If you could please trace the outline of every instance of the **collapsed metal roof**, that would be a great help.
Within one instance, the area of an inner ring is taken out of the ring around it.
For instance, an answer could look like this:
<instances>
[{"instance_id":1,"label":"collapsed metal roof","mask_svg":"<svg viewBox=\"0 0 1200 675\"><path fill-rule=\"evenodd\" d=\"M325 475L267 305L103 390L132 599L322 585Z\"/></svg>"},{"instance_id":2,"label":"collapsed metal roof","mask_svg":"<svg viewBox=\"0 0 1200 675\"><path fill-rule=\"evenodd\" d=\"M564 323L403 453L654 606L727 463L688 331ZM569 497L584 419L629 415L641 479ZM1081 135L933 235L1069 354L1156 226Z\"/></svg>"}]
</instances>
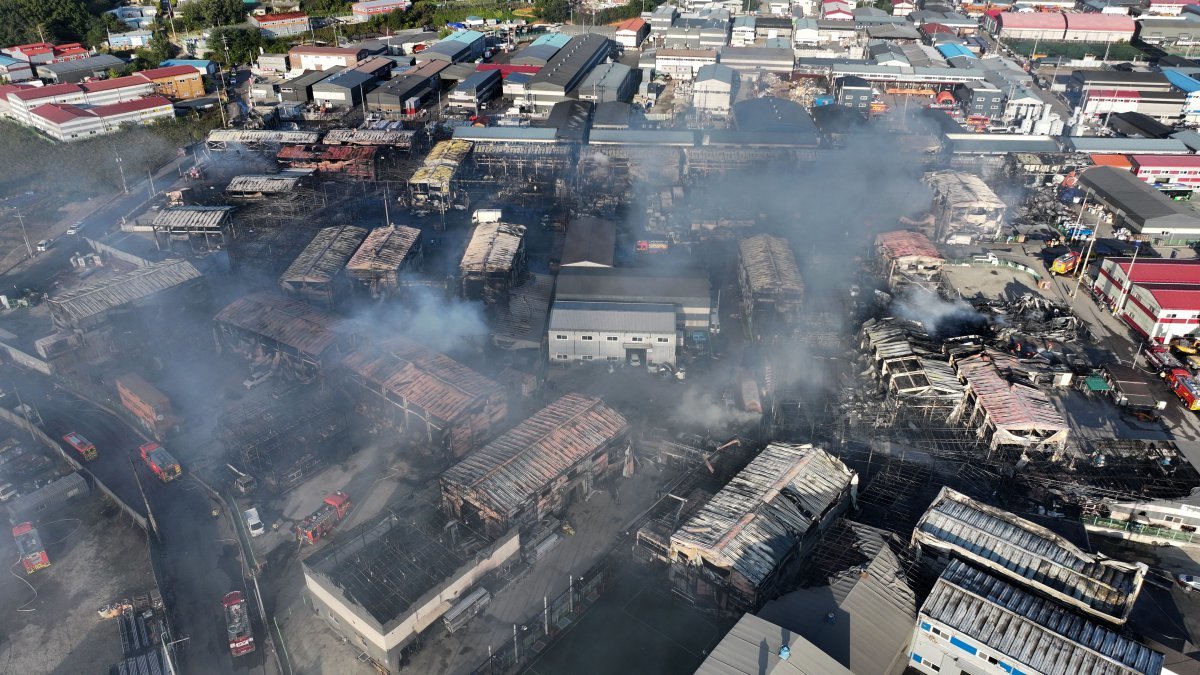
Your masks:
<instances>
[{"instance_id":1,"label":"collapsed metal roof","mask_svg":"<svg viewBox=\"0 0 1200 675\"><path fill-rule=\"evenodd\" d=\"M372 273L394 273L401 267L421 235L420 230L402 225L392 225L388 227L375 229L370 232L346 265L349 274L356 277L368 276Z\"/></svg>"},{"instance_id":2,"label":"collapsed metal roof","mask_svg":"<svg viewBox=\"0 0 1200 675\"><path fill-rule=\"evenodd\" d=\"M1148 567L1142 563L1124 563L1084 552L1048 529L1003 510L980 503L945 486L913 529L913 543L955 556L999 574L1068 606L1119 625L1126 621L1140 591Z\"/></svg>"},{"instance_id":3,"label":"collapsed metal roof","mask_svg":"<svg viewBox=\"0 0 1200 675\"><path fill-rule=\"evenodd\" d=\"M990 352L956 360L953 365L978 406L986 415L986 423L998 438L993 438L993 444L1065 444L1070 427L1046 394L1034 388L1009 382L1002 377Z\"/></svg>"},{"instance_id":4,"label":"collapsed metal roof","mask_svg":"<svg viewBox=\"0 0 1200 675\"><path fill-rule=\"evenodd\" d=\"M597 398L568 393L520 423L442 474L441 483L470 491L489 508L500 514L510 516L520 511L526 503L546 487L597 451L628 432L629 424L624 417Z\"/></svg>"},{"instance_id":5,"label":"collapsed metal roof","mask_svg":"<svg viewBox=\"0 0 1200 675\"><path fill-rule=\"evenodd\" d=\"M496 306L497 315L493 327L491 336L494 343L504 349L538 349L546 339L547 322L555 279L553 275L532 273L521 285L509 288L509 302Z\"/></svg>"},{"instance_id":6,"label":"collapsed metal roof","mask_svg":"<svg viewBox=\"0 0 1200 675\"><path fill-rule=\"evenodd\" d=\"M914 231L901 230L882 233L876 236L875 245L888 260L893 260L913 257L934 260L939 262L944 260L940 253L931 241L924 234Z\"/></svg>"},{"instance_id":7,"label":"collapsed metal roof","mask_svg":"<svg viewBox=\"0 0 1200 675\"><path fill-rule=\"evenodd\" d=\"M982 179L972 174L952 171L929 172L925 176L926 182L931 185L937 194L937 198L956 208L966 208L970 207L990 209L1002 209L1006 206Z\"/></svg>"},{"instance_id":8,"label":"collapsed metal roof","mask_svg":"<svg viewBox=\"0 0 1200 675\"><path fill-rule=\"evenodd\" d=\"M242 195L257 194L278 196L290 193L298 187L302 178L296 175L241 175L233 178L226 189L226 193L233 195Z\"/></svg>"},{"instance_id":9,"label":"collapsed metal roof","mask_svg":"<svg viewBox=\"0 0 1200 675\"><path fill-rule=\"evenodd\" d=\"M189 262L182 260L167 260L121 274L100 283L69 291L48 300L54 310L76 322L151 296L202 277L200 271Z\"/></svg>"},{"instance_id":10,"label":"collapsed metal roof","mask_svg":"<svg viewBox=\"0 0 1200 675\"><path fill-rule=\"evenodd\" d=\"M938 580L920 611L921 616L940 622L997 651L1000 658L1010 657L1021 665L1042 673L1087 673L1091 675L1157 675L1162 672L1165 656L1142 644L1057 606L1053 602L1026 592L1002 579L954 560Z\"/></svg>"},{"instance_id":11,"label":"collapsed metal roof","mask_svg":"<svg viewBox=\"0 0 1200 675\"><path fill-rule=\"evenodd\" d=\"M480 224L475 229L461 261L460 270L463 274L491 274L510 270L520 250L526 228L524 226L498 222Z\"/></svg>"},{"instance_id":12,"label":"collapsed metal roof","mask_svg":"<svg viewBox=\"0 0 1200 675\"><path fill-rule=\"evenodd\" d=\"M215 321L264 337L291 348L300 353L318 357L337 342L344 331L339 326L340 320L330 314L319 310L304 302L267 292L256 292L238 299L227 306L215 317Z\"/></svg>"},{"instance_id":13,"label":"collapsed metal roof","mask_svg":"<svg viewBox=\"0 0 1200 675\"><path fill-rule=\"evenodd\" d=\"M786 240L770 235L757 235L739 241L739 249L742 265L748 274L753 295L799 295L804 293L804 286L796 260Z\"/></svg>"},{"instance_id":14,"label":"collapsed metal roof","mask_svg":"<svg viewBox=\"0 0 1200 675\"><path fill-rule=\"evenodd\" d=\"M396 129L333 129L325 133L324 143L336 145L344 144L355 145L383 145L404 148L410 148L417 132L412 130Z\"/></svg>"},{"instance_id":15,"label":"collapsed metal roof","mask_svg":"<svg viewBox=\"0 0 1200 675\"><path fill-rule=\"evenodd\" d=\"M806 533L857 484L857 475L837 458L809 444L771 443L670 537L671 558L677 559L681 554L698 566L703 561L720 568L735 570L755 586L763 582Z\"/></svg>"},{"instance_id":16,"label":"collapsed metal roof","mask_svg":"<svg viewBox=\"0 0 1200 675\"><path fill-rule=\"evenodd\" d=\"M396 397L419 407L431 416L445 423L449 423L483 405L490 399L505 394L502 385L441 353L402 336L395 336L385 340L356 348L343 359L342 364L348 370L377 387L390 397Z\"/></svg>"},{"instance_id":17,"label":"collapsed metal roof","mask_svg":"<svg viewBox=\"0 0 1200 675\"><path fill-rule=\"evenodd\" d=\"M291 143L296 144L309 144L316 143L321 137L320 132L306 131L262 130L236 129L217 129L210 132L207 138L207 143L277 144Z\"/></svg>"},{"instance_id":18,"label":"collapsed metal roof","mask_svg":"<svg viewBox=\"0 0 1200 675\"><path fill-rule=\"evenodd\" d=\"M368 232L364 227L344 226L322 228L280 278L280 284L285 285L295 283L328 283L340 272L358 249Z\"/></svg>"}]
</instances>

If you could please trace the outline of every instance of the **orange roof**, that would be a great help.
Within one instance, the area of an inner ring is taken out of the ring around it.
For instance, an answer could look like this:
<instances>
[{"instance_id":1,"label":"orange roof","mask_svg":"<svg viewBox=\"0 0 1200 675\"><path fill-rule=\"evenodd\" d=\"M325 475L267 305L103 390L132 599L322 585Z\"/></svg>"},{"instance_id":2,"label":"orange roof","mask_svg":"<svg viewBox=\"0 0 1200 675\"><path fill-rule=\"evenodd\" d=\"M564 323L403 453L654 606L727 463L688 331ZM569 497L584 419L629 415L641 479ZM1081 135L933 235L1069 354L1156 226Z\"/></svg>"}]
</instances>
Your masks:
<instances>
[{"instance_id":1,"label":"orange roof","mask_svg":"<svg viewBox=\"0 0 1200 675\"><path fill-rule=\"evenodd\" d=\"M1131 169L1131 163L1127 155L1115 154L1093 154L1089 157L1095 166L1108 166L1126 169Z\"/></svg>"},{"instance_id":2,"label":"orange roof","mask_svg":"<svg viewBox=\"0 0 1200 675\"><path fill-rule=\"evenodd\" d=\"M641 18L630 18L616 25L615 30L619 31L623 30L627 30L635 32L639 32L647 23Z\"/></svg>"}]
</instances>

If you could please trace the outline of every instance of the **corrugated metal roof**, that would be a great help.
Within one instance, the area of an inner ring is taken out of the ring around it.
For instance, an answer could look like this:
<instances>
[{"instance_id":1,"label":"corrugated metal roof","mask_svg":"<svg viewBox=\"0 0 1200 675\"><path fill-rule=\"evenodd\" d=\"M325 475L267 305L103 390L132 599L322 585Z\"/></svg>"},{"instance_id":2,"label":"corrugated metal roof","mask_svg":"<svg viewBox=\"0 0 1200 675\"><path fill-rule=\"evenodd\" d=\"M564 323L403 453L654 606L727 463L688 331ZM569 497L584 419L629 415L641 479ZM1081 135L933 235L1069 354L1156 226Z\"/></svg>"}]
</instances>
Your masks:
<instances>
[{"instance_id":1,"label":"corrugated metal roof","mask_svg":"<svg viewBox=\"0 0 1200 675\"><path fill-rule=\"evenodd\" d=\"M227 223L236 207L230 206L179 206L160 211L153 221L153 227L170 232L177 232L220 231Z\"/></svg>"},{"instance_id":2,"label":"corrugated metal roof","mask_svg":"<svg viewBox=\"0 0 1200 675\"><path fill-rule=\"evenodd\" d=\"M1147 568L1144 563L1125 563L1086 553L1050 530L1003 510L980 503L944 486L914 529L912 542L957 556L993 571L1067 605L1117 624L1125 622L1140 591Z\"/></svg>"},{"instance_id":3,"label":"corrugated metal roof","mask_svg":"<svg viewBox=\"0 0 1200 675\"><path fill-rule=\"evenodd\" d=\"M785 239L769 235L758 235L739 241L739 254L742 267L747 271L753 295L802 294L805 288L794 255Z\"/></svg>"},{"instance_id":4,"label":"corrugated metal roof","mask_svg":"<svg viewBox=\"0 0 1200 675\"><path fill-rule=\"evenodd\" d=\"M556 301L551 309L549 331L611 331L674 334L676 329L676 313L674 305L657 304L601 302Z\"/></svg>"},{"instance_id":5,"label":"corrugated metal roof","mask_svg":"<svg viewBox=\"0 0 1200 675\"><path fill-rule=\"evenodd\" d=\"M955 361L955 368L969 389L975 394L979 403L996 429L1009 431L1034 430L1049 432L1064 432L1070 429L1061 414L1045 394L1034 388L1009 382L1004 380L989 354L979 354Z\"/></svg>"},{"instance_id":6,"label":"corrugated metal roof","mask_svg":"<svg viewBox=\"0 0 1200 675\"><path fill-rule=\"evenodd\" d=\"M932 242L922 233L914 231L901 230L882 233L876 236L875 244L890 258L894 259L914 256L942 260L943 258Z\"/></svg>"},{"instance_id":7,"label":"corrugated metal roof","mask_svg":"<svg viewBox=\"0 0 1200 675\"><path fill-rule=\"evenodd\" d=\"M503 396L504 390L501 385L445 355L404 337L396 336L373 344L361 346L350 352L342 361L343 367L369 381L392 397L397 397L417 406L433 417L445 423L451 423L497 396Z\"/></svg>"},{"instance_id":8,"label":"corrugated metal roof","mask_svg":"<svg viewBox=\"0 0 1200 675\"><path fill-rule=\"evenodd\" d=\"M212 143L218 142L253 143L261 144L265 143L280 144L286 143L305 144L316 143L321 137L320 132L234 129L217 129L210 132L207 138L207 142Z\"/></svg>"},{"instance_id":9,"label":"corrugated metal roof","mask_svg":"<svg viewBox=\"0 0 1200 675\"><path fill-rule=\"evenodd\" d=\"M554 286L554 275L533 273L520 285L509 289L510 302L496 306L497 317L493 324L492 339L499 346L505 349L532 349L540 347L546 337L548 315Z\"/></svg>"},{"instance_id":10,"label":"corrugated metal roof","mask_svg":"<svg viewBox=\"0 0 1200 675\"><path fill-rule=\"evenodd\" d=\"M299 283L328 283L340 272L358 249L368 232L365 228L349 226L322 228L280 278L280 284Z\"/></svg>"},{"instance_id":11,"label":"corrugated metal roof","mask_svg":"<svg viewBox=\"0 0 1200 675\"><path fill-rule=\"evenodd\" d=\"M462 274L474 273L487 274L506 271L511 269L515 258L521 248L525 231L525 226L497 222L480 224L476 227L467 246L460 264L460 270Z\"/></svg>"},{"instance_id":12,"label":"corrugated metal roof","mask_svg":"<svg viewBox=\"0 0 1200 675\"><path fill-rule=\"evenodd\" d=\"M86 480L77 472L73 472L42 487L13 501L6 506L14 518L21 519L47 507L59 504L74 496L87 493L90 489Z\"/></svg>"},{"instance_id":13,"label":"corrugated metal roof","mask_svg":"<svg viewBox=\"0 0 1200 675\"><path fill-rule=\"evenodd\" d=\"M388 227L372 230L345 266L352 277L359 273L363 274L396 272L403 264L420 237L421 231L413 227L392 225Z\"/></svg>"},{"instance_id":14,"label":"corrugated metal roof","mask_svg":"<svg viewBox=\"0 0 1200 675\"><path fill-rule=\"evenodd\" d=\"M267 292L256 292L234 301L220 312L214 320L269 339L294 349L298 352L318 357L335 344L344 331L340 329L338 319L332 315L321 311L304 302Z\"/></svg>"},{"instance_id":15,"label":"corrugated metal roof","mask_svg":"<svg viewBox=\"0 0 1200 675\"><path fill-rule=\"evenodd\" d=\"M384 145L407 148L411 146L417 131L398 129L334 129L326 133L323 142L327 144L372 145Z\"/></svg>"},{"instance_id":16,"label":"corrugated metal roof","mask_svg":"<svg viewBox=\"0 0 1200 675\"><path fill-rule=\"evenodd\" d=\"M834 456L811 445L771 443L671 536L671 558L690 552L719 568L735 570L756 586L767 578L782 560L831 507L835 506L856 479L854 472Z\"/></svg>"},{"instance_id":17,"label":"corrugated metal roof","mask_svg":"<svg viewBox=\"0 0 1200 675\"><path fill-rule=\"evenodd\" d=\"M1083 171L1080 177L1080 185L1095 191L1097 198L1111 210L1120 210L1127 221L1132 223L1140 229L1151 227L1155 230L1178 228L1200 228L1200 218L1194 210L1181 206L1128 171L1109 166L1097 166Z\"/></svg>"},{"instance_id":18,"label":"corrugated metal roof","mask_svg":"<svg viewBox=\"0 0 1200 675\"><path fill-rule=\"evenodd\" d=\"M200 271L189 262L182 260L168 260L136 269L99 283L72 290L47 300L55 310L68 316L76 322L148 297L202 277Z\"/></svg>"},{"instance_id":19,"label":"corrugated metal roof","mask_svg":"<svg viewBox=\"0 0 1200 675\"><path fill-rule=\"evenodd\" d=\"M1041 673L1105 675L1157 675L1163 671L1164 655L1054 604L1050 601L1024 591L999 578L954 560L939 579L921 609L921 615L942 623L985 645L1010 666L1020 666Z\"/></svg>"},{"instance_id":20,"label":"corrugated metal roof","mask_svg":"<svg viewBox=\"0 0 1200 675\"><path fill-rule=\"evenodd\" d=\"M484 505L502 515L510 516L520 511L526 503L547 486L614 440L628 433L629 424L626 419L599 399L578 394L567 394L520 423L442 474L441 482L471 491L484 501Z\"/></svg>"}]
</instances>

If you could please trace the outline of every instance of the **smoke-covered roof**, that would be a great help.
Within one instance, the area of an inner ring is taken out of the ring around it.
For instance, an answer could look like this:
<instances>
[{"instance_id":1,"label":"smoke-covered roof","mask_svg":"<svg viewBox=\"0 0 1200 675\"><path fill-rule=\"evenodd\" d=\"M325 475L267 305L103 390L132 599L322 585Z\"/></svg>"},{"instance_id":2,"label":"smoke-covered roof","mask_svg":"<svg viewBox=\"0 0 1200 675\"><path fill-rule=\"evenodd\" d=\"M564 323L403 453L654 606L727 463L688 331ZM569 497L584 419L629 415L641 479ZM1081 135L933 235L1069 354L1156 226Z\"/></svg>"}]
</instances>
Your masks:
<instances>
[{"instance_id":1,"label":"smoke-covered roof","mask_svg":"<svg viewBox=\"0 0 1200 675\"><path fill-rule=\"evenodd\" d=\"M856 478L854 472L834 456L811 445L771 443L671 536L671 559L681 555L702 560L718 568L736 571L754 587L764 581L820 519L848 493Z\"/></svg>"},{"instance_id":2,"label":"smoke-covered roof","mask_svg":"<svg viewBox=\"0 0 1200 675\"><path fill-rule=\"evenodd\" d=\"M393 225L385 228L378 228L370 232L346 265L348 271L351 276L369 275L373 273L394 273L402 266L421 236L420 230L411 227Z\"/></svg>"},{"instance_id":3,"label":"smoke-covered roof","mask_svg":"<svg viewBox=\"0 0 1200 675\"><path fill-rule=\"evenodd\" d=\"M348 226L322 228L280 278L280 282L285 288L291 284L317 283L329 283L346 265L367 235L366 228Z\"/></svg>"},{"instance_id":4,"label":"smoke-covered roof","mask_svg":"<svg viewBox=\"0 0 1200 675\"><path fill-rule=\"evenodd\" d=\"M345 332L339 326L340 321L332 315L319 310L306 303L269 292L256 292L238 299L228 305L215 317L215 321L268 339L291 348L300 353L319 357L328 349L336 344Z\"/></svg>"},{"instance_id":5,"label":"smoke-covered roof","mask_svg":"<svg viewBox=\"0 0 1200 675\"><path fill-rule=\"evenodd\" d=\"M521 248L525 231L525 226L497 222L480 224L475 229L460 264L461 274L488 274L507 271L511 268L516 257Z\"/></svg>"},{"instance_id":6,"label":"smoke-covered roof","mask_svg":"<svg viewBox=\"0 0 1200 675\"><path fill-rule=\"evenodd\" d=\"M167 260L121 274L102 282L63 293L48 300L55 313L67 317L76 322L151 296L157 293L168 290L201 277L200 271L189 262L182 260Z\"/></svg>"},{"instance_id":7,"label":"smoke-covered roof","mask_svg":"<svg viewBox=\"0 0 1200 675\"><path fill-rule=\"evenodd\" d=\"M975 207L989 209L1004 209L1005 205L979 176L967 173L952 171L941 171L926 174L926 180L938 194L938 198L955 208Z\"/></svg>"},{"instance_id":8,"label":"smoke-covered roof","mask_svg":"<svg viewBox=\"0 0 1200 675\"><path fill-rule=\"evenodd\" d=\"M739 241L739 251L741 264L746 273L752 295L802 295L805 287L792 251L785 239L770 235L758 235Z\"/></svg>"},{"instance_id":9,"label":"smoke-covered roof","mask_svg":"<svg viewBox=\"0 0 1200 675\"><path fill-rule=\"evenodd\" d=\"M513 515L545 488L580 463L627 434L629 426L626 419L599 399L578 394L567 394L540 410L442 474L441 484L469 491L487 508L503 516ZM609 461L620 461L622 457L613 457Z\"/></svg>"}]
</instances>

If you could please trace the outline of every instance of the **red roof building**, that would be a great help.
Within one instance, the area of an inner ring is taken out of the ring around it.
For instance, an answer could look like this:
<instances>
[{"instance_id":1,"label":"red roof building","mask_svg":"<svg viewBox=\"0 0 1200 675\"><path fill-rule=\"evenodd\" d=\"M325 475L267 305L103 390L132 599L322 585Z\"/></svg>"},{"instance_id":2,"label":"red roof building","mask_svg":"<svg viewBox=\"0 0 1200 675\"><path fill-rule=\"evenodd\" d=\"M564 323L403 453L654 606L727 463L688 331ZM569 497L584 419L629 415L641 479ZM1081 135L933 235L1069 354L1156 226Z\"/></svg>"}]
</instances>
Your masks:
<instances>
[{"instance_id":1,"label":"red roof building","mask_svg":"<svg viewBox=\"0 0 1200 675\"><path fill-rule=\"evenodd\" d=\"M16 98L23 101L34 101L66 94L79 93L82 91L78 85L65 83L63 84L51 85L40 87L27 88L16 92L10 93L10 98Z\"/></svg>"},{"instance_id":2,"label":"red roof building","mask_svg":"<svg viewBox=\"0 0 1200 675\"><path fill-rule=\"evenodd\" d=\"M995 31L997 35L1006 39L1028 39L1063 40L1067 27L1066 19L1062 13L1054 12L1003 12L996 19Z\"/></svg>"},{"instance_id":3,"label":"red roof building","mask_svg":"<svg viewBox=\"0 0 1200 675\"><path fill-rule=\"evenodd\" d=\"M13 58L31 63L41 64L63 62L87 58L91 53L79 43L66 43L59 45L54 45L50 43L31 43L0 49L0 53L3 53Z\"/></svg>"},{"instance_id":4,"label":"red roof building","mask_svg":"<svg viewBox=\"0 0 1200 675\"><path fill-rule=\"evenodd\" d=\"M114 90L128 87L131 88L145 88L150 82L139 74L134 75L84 82L79 85L84 91L90 94Z\"/></svg>"},{"instance_id":5,"label":"red roof building","mask_svg":"<svg viewBox=\"0 0 1200 675\"><path fill-rule=\"evenodd\" d=\"M137 74L149 80L154 80L175 77L189 76L199 72L192 66L178 65L151 69L140 71Z\"/></svg>"},{"instance_id":6,"label":"red roof building","mask_svg":"<svg viewBox=\"0 0 1200 675\"><path fill-rule=\"evenodd\" d=\"M1200 156L1194 155L1181 155L1177 156L1159 155L1130 155L1131 170L1138 178L1148 183L1182 184L1192 186L1200 186Z\"/></svg>"},{"instance_id":7,"label":"red roof building","mask_svg":"<svg viewBox=\"0 0 1200 675\"><path fill-rule=\"evenodd\" d=\"M484 71L499 70L503 79L514 73L533 74L541 70L541 66L531 65L499 64L500 63L481 63L476 66L476 71Z\"/></svg>"},{"instance_id":8,"label":"red roof building","mask_svg":"<svg viewBox=\"0 0 1200 675\"><path fill-rule=\"evenodd\" d=\"M1116 310L1116 314L1143 336L1153 341L1166 342L1174 338L1193 333L1200 325L1200 260L1140 258L1108 258L1103 261L1094 286L1094 291Z\"/></svg>"},{"instance_id":9,"label":"red roof building","mask_svg":"<svg viewBox=\"0 0 1200 675\"><path fill-rule=\"evenodd\" d=\"M147 124L155 120L175 116L171 101L161 96L149 96L134 100L90 107L61 103L49 103L38 106L29 111L28 120L30 124L47 135L61 141L71 141L112 132L128 124Z\"/></svg>"}]
</instances>

